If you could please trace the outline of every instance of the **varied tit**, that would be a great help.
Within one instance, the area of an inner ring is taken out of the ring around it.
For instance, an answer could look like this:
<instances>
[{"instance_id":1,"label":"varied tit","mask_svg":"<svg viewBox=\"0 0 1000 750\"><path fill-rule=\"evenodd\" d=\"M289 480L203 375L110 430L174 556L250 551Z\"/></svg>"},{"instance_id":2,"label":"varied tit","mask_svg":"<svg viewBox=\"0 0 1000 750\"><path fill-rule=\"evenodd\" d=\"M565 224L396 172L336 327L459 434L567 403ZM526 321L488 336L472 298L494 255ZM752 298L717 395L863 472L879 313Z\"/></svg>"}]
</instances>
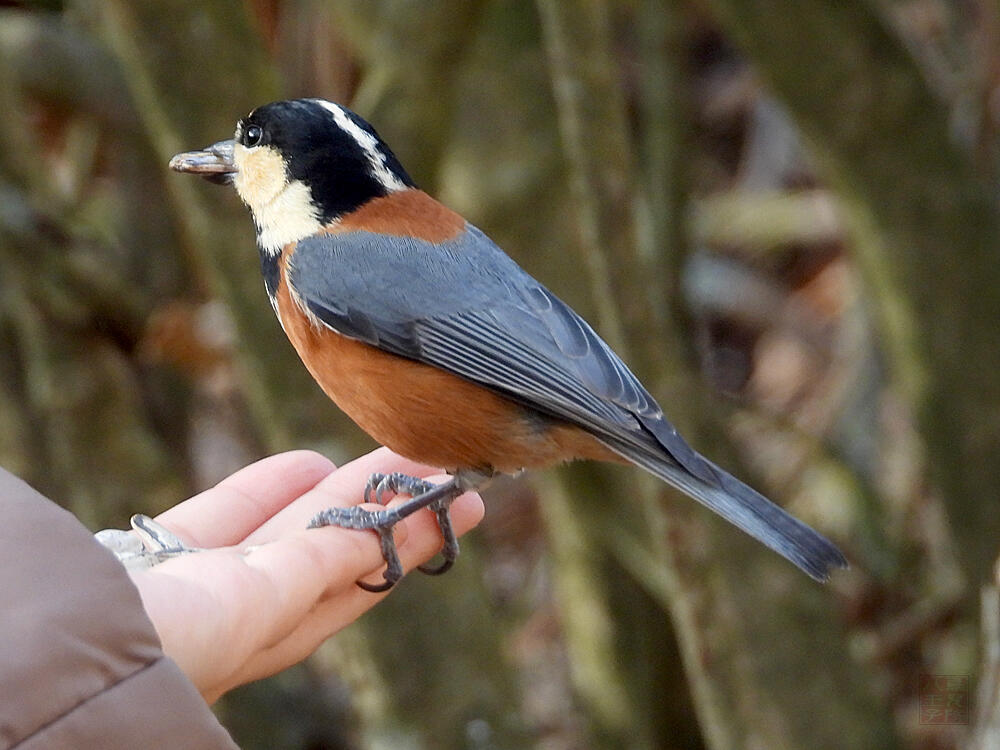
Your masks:
<instances>
[{"instance_id":1,"label":"varied tit","mask_svg":"<svg viewBox=\"0 0 1000 750\"><path fill-rule=\"evenodd\" d=\"M390 587L403 575L390 532L395 522L424 506L435 512L444 537L443 564L426 572L444 572L459 554L447 507L460 492L481 486L493 476L580 459L634 463L697 500L821 581L847 561L831 542L692 449L667 420L658 404L623 362L580 316L521 268L475 226L419 189L370 124L341 105L318 99L303 99L260 106L237 123L234 139L173 157L171 168L233 185L253 216L266 291L282 327L307 368L327 395L371 437L407 458L447 469L452 480L436 486L403 475L374 475L365 496L392 491L412 496L403 504L374 512L358 507L325 511L310 524L377 530L387 565L381 584L358 584L376 592Z\"/></svg>"}]
</instances>

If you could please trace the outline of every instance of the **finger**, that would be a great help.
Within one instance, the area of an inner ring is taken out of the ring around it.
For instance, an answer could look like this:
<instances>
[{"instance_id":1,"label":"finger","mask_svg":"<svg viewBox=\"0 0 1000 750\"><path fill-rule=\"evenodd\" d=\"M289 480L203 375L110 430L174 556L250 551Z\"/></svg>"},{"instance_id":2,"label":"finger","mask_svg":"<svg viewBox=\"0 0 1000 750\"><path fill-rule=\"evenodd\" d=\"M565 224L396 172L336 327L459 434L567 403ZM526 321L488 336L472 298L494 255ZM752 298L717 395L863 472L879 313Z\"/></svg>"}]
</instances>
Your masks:
<instances>
[{"instance_id":1,"label":"finger","mask_svg":"<svg viewBox=\"0 0 1000 750\"><path fill-rule=\"evenodd\" d=\"M342 529L327 528L296 535L258 549L248 555L247 560L267 571L276 588L309 603L307 608L275 624L273 645L260 651L246 664L238 678L243 681L267 676L305 658L332 634L356 619L390 593L375 594L361 590L353 583L360 577L384 569L376 535ZM441 536L433 514L421 512L407 519L408 532L403 539L397 536L401 561L406 571L429 560L441 547ZM475 493L466 493L455 500L450 509L456 534L461 535L479 523L485 513L482 499ZM308 553L298 548L307 543L313 546Z\"/></svg>"},{"instance_id":2,"label":"finger","mask_svg":"<svg viewBox=\"0 0 1000 750\"><path fill-rule=\"evenodd\" d=\"M423 478L440 473L440 470L404 458L385 448L380 448L343 466L320 481L294 503L288 505L246 539L248 545L259 544L276 539L292 530L303 529L317 513L331 507L346 507L362 503L365 485L372 474L398 472Z\"/></svg>"},{"instance_id":3,"label":"finger","mask_svg":"<svg viewBox=\"0 0 1000 750\"><path fill-rule=\"evenodd\" d=\"M156 519L189 544L200 547L214 547L238 544L268 519L310 490L336 470L335 465L322 455L311 451L299 450L274 455L253 463L223 480L219 484L164 512Z\"/></svg>"},{"instance_id":4,"label":"finger","mask_svg":"<svg viewBox=\"0 0 1000 750\"><path fill-rule=\"evenodd\" d=\"M245 558L247 564L268 574L275 588L291 601L300 601L307 610L328 592L350 587L362 576L383 570L384 566L377 534L368 530L345 529L333 526L306 530L300 527L277 540L251 550ZM428 511L420 511L394 526L394 537L403 567L429 560L441 547L442 539L435 517ZM452 504L452 519L457 532L464 532L481 520L483 509L481 497L474 493L465 493Z\"/></svg>"}]
</instances>

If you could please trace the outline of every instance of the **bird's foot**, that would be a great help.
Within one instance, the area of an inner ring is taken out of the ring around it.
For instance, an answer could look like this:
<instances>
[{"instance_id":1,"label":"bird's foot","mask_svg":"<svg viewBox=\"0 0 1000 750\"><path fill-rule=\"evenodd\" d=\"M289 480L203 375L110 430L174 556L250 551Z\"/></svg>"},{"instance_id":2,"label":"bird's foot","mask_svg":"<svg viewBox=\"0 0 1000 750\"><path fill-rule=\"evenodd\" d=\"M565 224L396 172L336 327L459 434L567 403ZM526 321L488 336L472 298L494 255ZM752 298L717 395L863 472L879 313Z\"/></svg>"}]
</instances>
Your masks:
<instances>
[{"instance_id":1,"label":"bird's foot","mask_svg":"<svg viewBox=\"0 0 1000 750\"><path fill-rule=\"evenodd\" d=\"M146 515L136 514L130 519L131 531L116 529L106 529L95 533L95 539L112 552L127 569L134 570L150 568L174 557L199 551L199 548L189 547L178 537L156 521Z\"/></svg>"},{"instance_id":2,"label":"bird's foot","mask_svg":"<svg viewBox=\"0 0 1000 750\"><path fill-rule=\"evenodd\" d=\"M433 575L444 573L452 566L459 553L459 545L451 523L448 506L467 488L455 477L440 485L435 485L418 478L399 473L386 474L372 474L366 485L363 499L385 505L387 492L410 495L410 499L395 507L372 511L356 506L345 508L330 508L319 513L309 523L309 528L328 526L362 530L371 529L379 535L381 549L386 568L383 574L384 582L380 584L369 584L358 580L357 585L365 590L377 593L390 589L404 574L391 530L400 520L425 507L434 512L444 540L442 552L443 562L436 567L420 566L422 572Z\"/></svg>"},{"instance_id":3,"label":"bird's foot","mask_svg":"<svg viewBox=\"0 0 1000 750\"><path fill-rule=\"evenodd\" d=\"M435 488L433 483L398 472L387 474L375 473L370 476L365 488L364 497L366 501L385 505L384 493L403 494L416 498ZM459 554L459 545L451 524L449 507L455 496L447 496L439 500L432 502L427 506L435 515L444 540L444 545L441 554L444 559L438 566L421 565L417 568L427 575L440 575L451 568Z\"/></svg>"}]
</instances>

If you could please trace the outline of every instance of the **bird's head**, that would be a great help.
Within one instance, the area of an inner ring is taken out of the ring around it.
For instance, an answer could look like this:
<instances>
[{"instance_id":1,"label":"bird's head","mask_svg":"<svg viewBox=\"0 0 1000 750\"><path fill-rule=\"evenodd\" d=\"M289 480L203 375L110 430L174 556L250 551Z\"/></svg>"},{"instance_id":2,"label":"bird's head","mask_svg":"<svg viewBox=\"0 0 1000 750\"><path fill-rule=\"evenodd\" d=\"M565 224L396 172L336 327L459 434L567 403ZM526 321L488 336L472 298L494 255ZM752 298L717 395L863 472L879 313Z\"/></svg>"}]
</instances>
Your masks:
<instances>
[{"instance_id":1,"label":"bird's head","mask_svg":"<svg viewBox=\"0 0 1000 750\"><path fill-rule=\"evenodd\" d=\"M371 125L351 111L334 103L317 98L274 102L255 109L237 123L233 140L221 141L200 151L177 154L169 164L176 171L198 174L214 182L231 183L250 210L257 228L258 245L268 254L279 254L283 246L312 234L374 198L415 186L412 180Z\"/></svg>"}]
</instances>

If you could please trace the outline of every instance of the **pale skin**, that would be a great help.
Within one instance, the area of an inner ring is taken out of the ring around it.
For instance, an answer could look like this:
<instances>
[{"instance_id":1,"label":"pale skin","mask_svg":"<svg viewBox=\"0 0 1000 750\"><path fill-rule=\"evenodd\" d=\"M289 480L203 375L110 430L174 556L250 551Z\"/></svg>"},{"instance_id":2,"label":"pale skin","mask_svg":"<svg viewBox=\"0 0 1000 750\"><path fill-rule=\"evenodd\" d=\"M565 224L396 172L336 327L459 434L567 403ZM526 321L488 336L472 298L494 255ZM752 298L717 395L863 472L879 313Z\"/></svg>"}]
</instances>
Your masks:
<instances>
[{"instance_id":1,"label":"pale skin","mask_svg":"<svg viewBox=\"0 0 1000 750\"><path fill-rule=\"evenodd\" d=\"M388 594L373 594L356 587L355 580L380 581L383 564L376 533L328 527L306 530L306 523L324 507L358 505L368 476L375 472L400 472L438 482L448 479L437 470L405 459L383 448L338 468L326 458L308 451L295 451L266 458L235 473L220 484L170 509L156 519L187 543L207 550L167 560L159 566L131 573L166 653L177 663L210 704L234 687L277 673L309 656L324 640L358 618ZM402 565L408 570L431 559L441 546L441 537L432 513L423 509L394 528ZM477 525L485 512L479 495L469 492L454 501L451 516L458 535Z\"/></svg>"}]
</instances>

